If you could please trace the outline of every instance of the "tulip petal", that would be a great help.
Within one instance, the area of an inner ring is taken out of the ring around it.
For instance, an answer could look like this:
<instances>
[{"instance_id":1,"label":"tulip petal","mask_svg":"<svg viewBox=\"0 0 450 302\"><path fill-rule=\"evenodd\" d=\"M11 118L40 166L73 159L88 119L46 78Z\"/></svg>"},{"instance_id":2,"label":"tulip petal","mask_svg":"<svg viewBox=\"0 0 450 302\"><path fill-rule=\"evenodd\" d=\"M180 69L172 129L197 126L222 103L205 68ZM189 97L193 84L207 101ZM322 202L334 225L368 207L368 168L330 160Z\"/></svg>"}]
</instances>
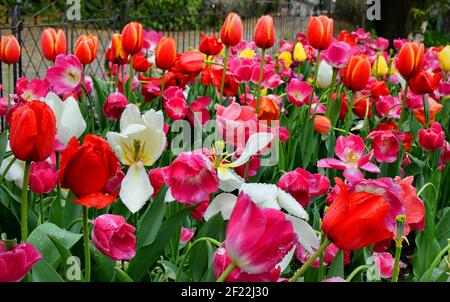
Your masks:
<instances>
[{"instance_id":1,"label":"tulip petal","mask_svg":"<svg viewBox=\"0 0 450 302\"><path fill-rule=\"evenodd\" d=\"M228 165L230 167L235 167L240 166L244 164L249 160L251 156L255 155L262 150L273 140L274 136L272 133L262 132L252 134L248 140L246 145L241 155L237 160L233 162Z\"/></svg>"},{"instance_id":2,"label":"tulip petal","mask_svg":"<svg viewBox=\"0 0 450 302\"><path fill-rule=\"evenodd\" d=\"M142 120L140 111L138 107L134 104L128 104L122 114L120 121L120 129L122 133L127 127L128 126L132 124L142 124Z\"/></svg>"},{"instance_id":3,"label":"tulip petal","mask_svg":"<svg viewBox=\"0 0 450 302\"><path fill-rule=\"evenodd\" d=\"M170 189L169 187L168 189L165 196L164 201L166 203L174 202L175 200L175 198L174 198Z\"/></svg>"},{"instance_id":4,"label":"tulip petal","mask_svg":"<svg viewBox=\"0 0 450 302\"><path fill-rule=\"evenodd\" d=\"M150 181L143 165L138 163L130 166L128 170L126 175L121 184L120 197L123 202L132 213L135 213L144 206L145 202L152 196L153 190Z\"/></svg>"},{"instance_id":5,"label":"tulip petal","mask_svg":"<svg viewBox=\"0 0 450 302\"><path fill-rule=\"evenodd\" d=\"M211 217L220 212L222 215L224 220L229 220L230 217L235 205L237 200L237 196L229 193L221 193L212 200L204 214L205 221L208 221Z\"/></svg>"},{"instance_id":6,"label":"tulip petal","mask_svg":"<svg viewBox=\"0 0 450 302\"><path fill-rule=\"evenodd\" d=\"M224 191L226 192L230 192L240 188L245 182L243 178L238 175L233 171L223 167L221 167L217 169L217 175L220 181L219 184L219 188Z\"/></svg>"},{"instance_id":7,"label":"tulip petal","mask_svg":"<svg viewBox=\"0 0 450 302\"><path fill-rule=\"evenodd\" d=\"M296 246L294 245L292 249L284 256L280 263L279 263L276 265L280 267L280 271L283 272L289 265L293 257L295 252Z\"/></svg>"},{"instance_id":8,"label":"tulip petal","mask_svg":"<svg viewBox=\"0 0 450 302\"><path fill-rule=\"evenodd\" d=\"M318 249L319 245L319 241L315 231L308 223L303 220L298 218L291 215L286 215L286 218L292 222L294 229L294 231L297 235L297 240L306 250L312 254L316 250Z\"/></svg>"},{"instance_id":9,"label":"tulip petal","mask_svg":"<svg viewBox=\"0 0 450 302\"><path fill-rule=\"evenodd\" d=\"M245 193L245 194L249 195L253 202L254 202L260 206L266 208L271 208L279 210L280 209L280 205L277 197L278 193L278 189L275 185L259 183L249 183L241 186L240 191Z\"/></svg>"},{"instance_id":10,"label":"tulip petal","mask_svg":"<svg viewBox=\"0 0 450 302\"><path fill-rule=\"evenodd\" d=\"M279 205L289 213L297 217L307 220L309 218L307 213L303 208L295 199L292 195L279 188L278 187L277 198Z\"/></svg>"}]
</instances>

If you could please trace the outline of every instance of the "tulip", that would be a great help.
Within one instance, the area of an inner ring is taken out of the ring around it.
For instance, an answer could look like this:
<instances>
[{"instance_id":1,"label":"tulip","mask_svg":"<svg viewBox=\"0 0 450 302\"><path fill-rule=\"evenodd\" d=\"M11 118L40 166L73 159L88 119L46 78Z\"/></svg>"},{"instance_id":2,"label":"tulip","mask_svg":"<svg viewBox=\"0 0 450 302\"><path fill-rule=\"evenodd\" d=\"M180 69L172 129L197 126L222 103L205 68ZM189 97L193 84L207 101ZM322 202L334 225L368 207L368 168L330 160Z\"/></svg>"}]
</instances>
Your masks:
<instances>
[{"instance_id":1,"label":"tulip","mask_svg":"<svg viewBox=\"0 0 450 302\"><path fill-rule=\"evenodd\" d=\"M299 80L295 78L294 78L289 81L289 82L286 88L287 98L288 96L288 101L292 103L295 106L301 106L307 104L310 98L313 88L307 83Z\"/></svg>"},{"instance_id":2,"label":"tulip","mask_svg":"<svg viewBox=\"0 0 450 302\"><path fill-rule=\"evenodd\" d=\"M293 54L293 56L294 60L300 63L304 62L307 58L307 55L302 43L301 42L297 42L294 47Z\"/></svg>"},{"instance_id":3,"label":"tulip","mask_svg":"<svg viewBox=\"0 0 450 302\"><path fill-rule=\"evenodd\" d=\"M343 70L342 75L345 87L354 91L359 91L366 87L368 83L370 75L370 71L371 67L368 59L361 56L352 56L349 61L347 67Z\"/></svg>"},{"instance_id":4,"label":"tulip","mask_svg":"<svg viewBox=\"0 0 450 302\"><path fill-rule=\"evenodd\" d=\"M155 62L157 67L163 70L168 70L174 65L176 57L176 46L175 41L173 38L167 37L162 37L159 42L155 52Z\"/></svg>"},{"instance_id":5,"label":"tulip","mask_svg":"<svg viewBox=\"0 0 450 302\"><path fill-rule=\"evenodd\" d=\"M375 104L376 112L381 116L385 116L388 118L398 119L400 118L401 106L400 100L390 95L386 95L388 96L382 96L377 100Z\"/></svg>"},{"instance_id":6,"label":"tulip","mask_svg":"<svg viewBox=\"0 0 450 302\"><path fill-rule=\"evenodd\" d=\"M123 28L122 33L122 45L125 51L133 55L141 51L143 44L143 27L141 23L135 22L130 22Z\"/></svg>"},{"instance_id":7,"label":"tulip","mask_svg":"<svg viewBox=\"0 0 450 302\"><path fill-rule=\"evenodd\" d=\"M11 122L10 141L11 149L16 158L25 161L42 161L48 158L53 149L56 132L56 123L55 116L51 108L43 102L37 101L33 101L25 104L14 111Z\"/></svg>"},{"instance_id":8,"label":"tulip","mask_svg":"<svg viewBox=\"0 0 450 302\"><path fill-rule=\"evenodd\" d=\"M323 15L318 17L311 16L307 26L306 32L310 45L314 48L319 50L328 48L332 41L333 32L334 20Z\"/></svg>"},{"instance_id":9,"label":"tulip","mask_svg":"<svg viewBox=\"0 0 450 302\"><path fill-rule=\"evenodd\" d=\"M20 57L21 49L19 44L16 38L12 35L6 35L1 37L0 46L0 61L7 64L13 64L17 63Z\"/></svg>"},{"instance_id":10,"label":"tulip","mask_svg":"<svg viewBox=\"0 0 450 302\"><path fill-rule=\"evenodd\" d=\"M324 61L321 61L318 68L317 79L317 85L321 88L327 88L331 85L333 76L333 68L323 60Z\"/></svg>"},{"instance_id":11,"label":"tulip","mask_svg":"<svg viewBox=\"0 0 450 302\"><path fill-rule=\"evenodd\" d=\"M382 253L374 253L373 256L376 269L381 278L391 278L393 274L394 266L394 258L390 253L386 252Z\"/></svg>"},{"instance_id":12,"label":"tulip","mask_svg":"<svg viewBox=\"0 0 450 302\"><path fill-rule=\"evenodd\" d=\"M201 41L199 47L200 52L204 53L208 56L212 56L217 55L221 52L223 48L223 44L219 41L215 35L209 36L205 36L201 33Z\"/></svg>"},{"instance_id":13,"label":"tulip","mask_svg":"<svg viewBox=\"0 0 450 302\"><path fill-rule=\"evenodd\" d=\"M49 84L46 80L34 79L30 81L24 77L20 77L16 82L16 95L23 101L27 102L35 100L39 100L41 98L45 97L49 91Z\"/></svg>"},{"instance_id":14,"label":"tulip","mask_svg":"<svg viewBox=\"0 0 450 302\"><path fill-rule=\"evenodd\" d=\"M448 45L442 49L439 53L438 57L441 70L444 72L449 72L450 70L450 45Z\"/></svg>"},{"instance_id":15,"label":"tulip","mask_svg":"<svg viewBox=\"0 0 450 302\"><path fill-rule=\"evenodd\" d=\"M42 32L41 39L41 49L44 57L48 60L54 62L57 55L62 54L66 54L67 48L66 35L64 31L60 30L57 31L53 28L47 28Z\"/></svg>"},{"instance_id":16,"label":"tulip","mask_svg":"<svg viewBox=\"0 0 450 302\"><path fill-rule=\"evenodd\" d=\"M292 64L292 56L291 52L285 51L284 51L278 55L278 59L283 63L284 68L289 69Z\"/></svg>"},{"instance_id":17,"label":"tulip","mask_svg":"<svg viewBox=\"0 0 450 302\"><path fill-rule=\"evenodd\" d=\"M124 217L119 215L105 214L100 216L99 216L92 222L93 226L92 233L92 242L97 249L105 255L114 260L120 261L121 260L128 260L133 258L136 253L136 237L134 233L136 229L131 225L127 223Z\"/></svg>"},{"instance_id":18,"label":"tulip","mask_svg":"<svg viewBox=\"0 0 450 302\"><path fill-rule=\"evenodd\" d=\"M403 136L395 133L391 130L383 130L381 131L372 131L367 137L368 139L372 139L372 148L374 152L375 159L379 162L392 163L397 160L398 154Z\"/></svg>"},{"instance_id":19,"label":"tulip","mask_svg":"<svg viewBox=\"0 0 450 302\"><path fill-rule=\"evenodd\" d=\"M126 63L127 62L128 54L124 49L122 43L122 39L121 34L116 33L112 35L111 45L106 54L108 60L115 64L117 64L121 65Z\"/></svg>"},{"instance_id":20,"label":"tulip","mask_svg":"<svg viewBox=\"0 0 450 302\"><path fill-rule=\"evenodd\" d=\"M146 57L140 54L135 54L133 57L133 69L138 72L147 72L148 70L152 65L147 59Z\"/></svg>"},{"instance_id":21,"label":"tulip","mask_svg":"<svg viewBox=\"0 0 450 302\"><path fill-rule=\"evenodd\" d=\"M152 187L153 187L154 191L152 195L153 198L157 196L160 190L164 184L165 182L165 168L155 168L151 170L150 170L148 174L149 179Z\"/></svg>"},{"instance_id":22,"label":"tulip","mask_svg":"<svg viewBox=\"0 0 450 302\"><path fill-rule=\"evenodd\" d=\"M322 230L333 243L340 249L351 251L379 242L383 240L392 238L393 234L386 223L387 218L389 217L390 205L382 195L360 191L356 192L350 191L347 185L341 179L336 178L337 193L323 219Z\"/></svg>"},{"instance_id":23,"label":"tulip","mask_svg":"<svg viewBox=\"0 0 450 302\"><path fill-rule=\"evenodd\" d=\"M164 108L168 117L174 121L184 119L187 113L188 109L187 104L184 98L179 98L175 97L168 100L164 102Z\"/></svg>"},{"instance_id":24,"label":"tulip","mask_svg":"<svg viewBox=\"0 0 450 302\"><path fill-rule=\"evenodd\" d=\"M431 127L426 130L422 129L419 130L418 137L418 141L420 146L424 149L429 152L436 150L442 147L445 141L445 134L440 124L436 122L431 125Z\"/></svg>"},{"instance_id":25,"label":"tulip","mask_svg":"<svg viewBox=\"0 0 450 302\"><path fill-rule=\"evenodd\" d=\"M56 184L57 180L57 172L54 166L46 161L42 161L40 162L36 162L32 163L30 171L30 177L29 184L30 188L34 193L41 194L45 194L51 192L54 188Z\"/></svg>"},{"instance_id":26,"label":"tulip","mask_svg":"<svg viewBox=\"0 0 450 302\"><path fill-rule=\"evenodd\" d=\"M413 77L422 69L424 56L424 45L421 43L411 42L407 42L402 46L398 55L396 63L396 67L400 74L407 80Z\"/></svg>"},{"instance_id":27,"label":"tulip","mask_svg":"<svg viewBox=\"0 0 450 302\"><path fill-rule=\"evenodd\" d=\"M233 13L229 13L224 22L222 26L220 36L221 34L221 42L228 47L235 46L241 41L243 33L243 27L241 19L237 14Z\"/></svg>"},{"instance_id":28,"label":"tulip","mask_svg":"<svg viewBox=\"0 0 450 302\"><path fill-rule=\"evenodd\" d=\"M260 97L259 102L259 108L257 109L258 102L252 101L251 106L257 110L257 115L259 120L262 121L262 120L266 121L270 125L271 121L275 120L279 120L280 114L280 110L279 106L274 98L270 96L266 96L264 97Z\"/></svg>"},{"instance_id":29,"label":"tulip","mask_svg":"<svg viewBox=\"0 0 450 302\"><path fill-rule=\"evenodd\" d=\"M98 37L93 35L89 34L89 36L83 35L78 38L75 45L74 51L74 55L78 58L81 63L81 64L86 65L91 63L94 61L97 54L98 48Z\"/></svg>"},{"instance_id":30,"label":"tulip","mask_svg":"<svg viewBox=\"0 0 450 302\"><path fill-rule=\"evenodd\" d=\"M270 48L274 45L275 41L275 34L272 16L266 15L259 18L256 25L254 33L253 41L255 42L256 46L262 49L266 49Z\"/></svg>"},{"instance_id":31,"label":"tulip","mask_svg":"<svg viewBox=\"0 0 450 302\"><path fill-rule=\"evenodd\" d=\"M30 243L23 243L16 246L11 249L7 249L7 245L4 241L0 241L0 282L18 282L22 280L28 273L35 264L39 261L43 259L43 257L39 251Z\"/></svg>"},{"instance_id":32,"label":"tulip","mask_svg":"<svg viewBox=\"0 0 450 302\"><path fill-rule=\"evenodd\" d=\"M77 57L73 55L65 55L61 54L56 57L55 64L54 66L49 68L46 72L46 78L47 82L51 85L53 91L58 94L70 94L74 93L79 90L83 76L83 69L82 65Z\"/></svg>"},{"instance_id":33,"label":"tulip","mask_svg":"<svg viewBox=\"0 0 450 302\"><path fill-rule=\"evenodd\" d=\"M190 229L182 227L181 229L180 236L180 244L185 244L189 242L193 237L195 233L195 229Z\"/></svg>"},{"instance_id":34,"label":"tulip","mask_svg":"<svg viewBox=\"0 0 450 302\"><path fill-rule=\"evenodd\" d=\"M344 30L342 30L339 35L337 39L339 41L345 42L346 43L350 46L353 47L357 45L355 37L351 34Z\"/></svg>"},{"instance_id":35,"label":"tulip","mask_svg":"<svg viewBox=\"0 0 450 302\"><path fill-rule=\"evenodd\" d=\"M371 95L376 99L377 99L382 96L386 96L390 95L390 92L387 86L385 81L376 81L372 83L371 88Z\"/></svg>"},{"instance_id":36,"label":"tulip","mask_svg":"<svg viewBox=\"0 0 450 302\"><path fill-rule=\"evenodd\" d=\"M188 75L192 74L196 74L200 72L203 68L204 63L204 59L201 53L192 51L188 51L177 55L177 58L173 67L173 71Z\"/></svg>"},{"instance_id":37,"label":"tulip","mask_svg":"<svg viewBox=\"0 0 450 302\"><path fill-rule=\"evenodd\" d=\"M372 66L372 70L374 74L374 76L378 78L383 77L388 73L389 69L386 60L383 55L378 55L376 60L375 61Z\"/></svg>"},{"instance_id":38,"label":"tulip","mask_svg":"<svg viewBox=\"0 0 450 302\"><path fill-rule=\"evenodd\" d=\"M420 106L414 109L413 108L413 113L416 119L425 127L427 127L435 121L436 114L442 111L443 107L443 105L437 102L433 99L433 98L429 97L427 98L423 98L423 102L424 101L428 102L428 118L426 118L427 116L424 106Z\"/></svg>"},{"instance_id":39,"label":"tulip","mask_svg":"<svg viewBox=\"0 0 450 302\"><path fill-rule=\"evenodd\" d=\"M122 113L125 109L128 103L128 102L127 98L123 94L119 92L114 92L116 93L111 93L107 98L103 106L103 112L108 119L111 120L117 120L121 117Z\"/></svg>"},{"instance_id":40,"label":"tulip","mask_svg":"<svg viewBox=\"0 0 450 302\"><path fill-rule=\"evenodd\" d=\"M350 53L351 48L350 47L347 43L336 41L335 41L322 53L323 55L323 59L330 65L335 68L339 69L345 67L349 59L351 54Z\"/></svg>"},{"instance_id":41,"label":"tulip","mask_svg":"<svg viewBox=\"0 0 450 302\"><path fill-rule=\"evenodd\" d=\"M65 149L61 153L61 161L59 175L59 179L62 188L70 189L74 193L77 198L75 202L79 203L88 208L93 207L100 209L104 208L115 200L115 196L104 194L109 179L115 176L117 167L117 159L111 148L105 140L99 136L87 134L85 137L82 145L80 146L76 138L72 138Z\"/></svg>"},{"instance_id":42,"label":"tulip","mask_svg":"<svg viewBox=\"0 0 450 302\"><path fill-rule=\"evenodd\" d=\"M314 131L316 132L324 135L329 133L331 129L331 122L329 118L325 116L321 115L315 115L314 124Z\"/></svg>"},{"instance_id":43,"label":"tulip","mask_svg":"<svg viewBox=\"0 0 450 302\"><path fill-rule=\"evenodd\" d=\"M432 74L428 72L423 70L418 73L415 77L409 79L408 84L412 92L418 95L427 94L431 93L436 90L438 86L441 79L441 74L439 73Z\"/></svg>"}]
</instances>

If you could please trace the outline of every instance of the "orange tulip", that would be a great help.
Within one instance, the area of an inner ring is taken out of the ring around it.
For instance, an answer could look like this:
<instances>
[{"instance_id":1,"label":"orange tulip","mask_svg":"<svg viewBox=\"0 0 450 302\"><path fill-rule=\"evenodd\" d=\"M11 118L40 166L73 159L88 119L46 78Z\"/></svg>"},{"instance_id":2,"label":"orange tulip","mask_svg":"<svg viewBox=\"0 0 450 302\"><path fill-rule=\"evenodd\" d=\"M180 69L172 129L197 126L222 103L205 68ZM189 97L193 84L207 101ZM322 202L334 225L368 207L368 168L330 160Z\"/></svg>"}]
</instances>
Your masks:
<instances>
[{"instance_id":1,"label":"orange tulip","mask_svg":"<svg viewBox=\"0 0 450 302\"><path fill-rule=\"evenodd\" d=\"M400 74L406 79L414 77L422 68L424 57L424 46L422 43L410 42L406 42L402 47L398 55L396 63L396 67Z\"/></svg>"},{"instance_id":2,"label":"orange tulip","mask_svg":"<svg viewBox=\"0 0 450 302\"><path fill-rule=\"evenodd\" d=\"M78 38L75 45L74 55L76 56L83 65L85 65L89 64L93 62L97 54L98 48L98 37L93 35L89 34L89 36L83 35Z\"/></svg>"},{"instance_id":3,"label":"orange tulip","mask_svg":"<svg viewBox=\"0 0 450 302\"><path fill-rule=\"evenodd\" d=\"M162 37L159 42L156 49L155 54L155 62L157 67L163 70L169 70L174 64L176 57L176 44L174 39L169 37Z\"/></svg>"},{"instance_id":4,"label":"orange tulip","mask_svg":"<svg viewBox=\"0 0 450 302\"><path fill-rule=\"evenodd\" d=\"M204 59L201 53L199 52L188 51L177 55L174 65L171 71L182 74L189 75L196 74L202 71L204 63Z\"/></svg>"},{"instance_id":5,"label":"orange tulip","mask_svg":"<svg viewBox=\"0 0 450 302\"><path fill-rule=\"evenodd\" d=\"M12 35L5 35L7 36L2 36L0 43L0 61L1 61L7 64L13 64L17 63L20 57L20 46L16 38Z\"/></svg>"},{"instance_id":6,"label":"orange tulip","mask_svg":"<svg viewBox=\"0 0 450 302\"><path fill-rule=\"evenodd\" d=\"M314 131L315 131L321 134L328 134L331 129L331 123L330 119L325 116L321 115L316 115L314 121Z\"/></svg>"},{"instance_id":7,"label":"orange tulip","mask_svg":"<svg viewBox=\"0 0 450 302\"><path fill-rule=\"evenodd\" d=\"M368 83L370 75L371 68L370 63L368 59L362 56L352 56L349 61L346 68L342 72L341 76L343 77L344 86L354 91L359 91L366 87Z\"/></svg>"},{"instance_id":8,"label":"orange tulip","mask_svg":"<svg viewBox=\"0 0 450 302\"><path fill-rule=\"evenodd\" d=\"M429 111L429 120L430 124L434 124L436 114L442 111L443 107L443 105L439 103L429 96L427 99L428 103ZM427 123L426 123L424 107L422 106L421 106L413 110L413 113L416 119L425 127L427 127Z\"/></svg>"},{"instance_id":9,"label":"orange tulip","mask_svg":"<svg viewBox=\"0 0 450 302\"><path fill-rule=\"evenodd\" d=\"M311 16L306 30L307 35L309 43L313 48L320 49L326 49L331 43L333 35L334 20L325 16L321 16L317 17Z\"/></svg>"},{"instance_id":10,"label":"orange tulip","mask_svg":"<svg viewBox=\"0 0 450 302\"><path fill-rule=\"evenodd\" d=\"M41 38L41 47L44 57L48 60L54 62L57 55L66 53L67 49L66 35L64 31L60 30L56 31L54 28L48 28L43 31Z\"/></svg>"},{"instance_id":11,"label":"orange tulip","mask_svg":"<svg viewBox=\"0 0 450 302\"><path fill-rule=\"evenodd\" d=\"M116 64L124 64L127 62L128 54L123 48L122 43L122 39L121 34L114 33L112 37L110 49L108 49L107 54L107 59L113 63Z\"/></svg>"},{"instance_id":12,"label":"orange tulip","mask_svg":"<svg viewBox=\"0 0 450 302\"><path fill-rule=\"evenodd\" d=\"M275 34L273 20L271 16L267 15L260 17L256 25L253 39L255 43L259 48L266 49L270 48L274 45L275 41Z\"/></svg>"},{"instance_id":13,"label":"orange tulip","mask_svg":"<svg viewBox=\"0 0 450 302\"><path fill-rule=\"evenodd\" d=\"M137 22L130 22L123 28L122 33L122 43L123 47L127 52L131 54L135 54L139 52L142 48L143 44L143 25Z\"/></svg>"},{"instance_id":14,"label":"orange tulip","mask_svg":"<svg viewBox=\"0 0 450 302\"><path fill-rule=\"evenodd\" d=\"M280 109L274 98L269 97L265 96L267 97L260 97L260 101L257 115L259 120L265 120L269 124L274 120L279 120L280 114ZM251 105L255 110L256 108L256 100L252 101Z\"/></svg>"},{"instance_id":15,"label":"orange tulip","mask_svg":"<svg viewBox=\"0 0 450 302\"><path fill-rule=\"evenodd\" d=\"M243 33L243 27L241 19L238 15L234 13L230 13L225 20L221 29L221 40L224 45L229 46L235 46L241 41Z\"/></svg>"}]
</instances>

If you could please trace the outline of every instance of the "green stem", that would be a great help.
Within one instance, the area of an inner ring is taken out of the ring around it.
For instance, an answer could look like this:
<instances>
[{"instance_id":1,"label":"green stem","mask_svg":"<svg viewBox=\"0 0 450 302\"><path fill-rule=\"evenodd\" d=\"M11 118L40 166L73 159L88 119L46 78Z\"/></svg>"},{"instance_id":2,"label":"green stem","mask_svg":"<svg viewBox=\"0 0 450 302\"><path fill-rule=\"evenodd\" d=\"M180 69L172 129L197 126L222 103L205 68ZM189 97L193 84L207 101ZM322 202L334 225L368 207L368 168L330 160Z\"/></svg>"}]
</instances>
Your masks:
<instances>
[{"instance_id":1,"label":"green stem","mask_svg":"<svg viewBox=\"0 0 450 302\"><path fill-rule=\"evenodd\" d=\"M12 87L11 74L11 69L12 65L10 64L8 64L7 71L8 90L7 93L8 93L7 98L7 108L8 110L11 105L11 96L12 90L13 92L11 85Z\"/></svg>"},{"instance_id":2,"label":"green stem","mask_svg":"<svg viewBox=\"0 0 450 302\"><path fill-rule=\"evenodd\" d=\"M81 112L83 116L84 118L86 114L85 101L85 92L83 88L85 85L85 80L84 82L85 77L86 65L83 65L83 69L81 82L82 90L81 88L80 100L80 104Z\"/></svg>"},{"instance_id":3,"label":"green stem","mask_svg":"<svg viewBox=\"0 0 450 302\"><path fill-rule=\"evenodd\" d=\"M22 242L26 242L28 236L27 213L28 192L29 174L31 166L31 161L26 161L25 164L23 182L22 194L21 205L21 238Z\"/></svg>"},{"instance_id":4,"label":"green stem","mask_svg":"<svg viewBox=\"0 0 450 302\"><path fill-rule=\"evenodd\" d=\"M39 195L37 203L38 201L39 205L39 209L40 213L39 225L44 223L44 216L43 203L43 199L41 195Z\"/></svg>"},{"instance_id":5,"label":"green stem","mask_svg":"<svg viewBox=\"0 0 450 302\"><path fill-rule=\"evenodd\" d=\"M347 135L349 134L351 125L352 117L353 111L352 113L354 102L354 97L353 93L349 93L348 102L348 110L346 120L346 125L345 130Z\"/></svg>"},{"instance_id":6,"label":"green stem","mask_svg":"<svg viewBox=\"0 0 450 302\"><path fill-rule=\"evenodd\" d=\"M330 110L331 106L330 105L332 97L334 90L334 85L335 87L338 71L338 69L334 68L333 71L331 86L331 88L327 98L327 108L325 116L330 117L331 112ZM316 110L317 108L319 106L316 106ZM315 116L315 112L314 110L314 114Z\"/></svg>"},{"instance_id":7,"label":"green stem","mask_svg":"<svg viewBox=\"0 0 450 302\"><path fill-rule=\"evenodd\" d=\"M369 266L367 265L362 265L360 266L359 266L354 270L352 272L346 279L347 282L349 282L360 272L364 270L368 270L369 268Z\"/></svg>"},{"instance_id":8,"label":"green stem","mask_svg":"<svg viewBox=\"0 0 450 302\"><path fill-rule=\"evenodd\" d=\"M263 71L265 59L265 49L262 49L261 56L260 69L258 83L256 89L256 106L255 111L258 116L260 99L261 89L261 85L263 77Z\"/></svg>"},{"instance_id":9,"label":"green stem","mask_svg":"<svg viewBox=\"0 0 450 302\"><path fill-rule=\"evenodd\" d=\"M57 183L57 200L61 205L61 187L59 181ZM58 151L56 151L56 170L58 171L60 168L60 152Z\"/></svg>"},{"instance_id":10,"label":"green stem","mask_svg":"<svg viewBox=\"0 0 450 302\"><path fill-rule=\"evenodd\" d=\"M227 65L229 54L229 47L227 46L226 45L225 49L223 65L223 72L221 82L220 91L219 104L222 104L223 92L224 90L225 80L227 69Z\"/></svg>"},{"instance_id":11,"label":"green stem","mask_svg":"<svg viewBox=\"0 0 450 302\"><path fill-rule=\"evenodd\" d=\"M183 270L184 265L193 247L197 245L200 242L204 242L204 241L213 243L215 245L218 247L222 244L216 240L212 238L207 237L203 237L194 241L188 248L185 254L184 254L175 277L175 282L177 282Z\"/></svg>"},{"instance_id":12,"label":"green stem","mask_svg":"<svg viewBox=\"0 0 450 302\"><path fill-rule=\"evenodd\" d=\"M165 78L166 70L163 70L161 82L161 87L160 94L161 102L161 106L163 106L163 95L165 88Z\"/></svg>"},{"instance_id":13,"label":"green stem","mask_svg":"<svg viewBox=\"0 0 450 302\"><path fill-rule=\"evenodd\" d=\"M296 271L294 275L289 279L289 282L296 282L304 273L310 266L314 261L314 260L320 256L320 255L326 248L330 243L329 239L327 237L317 251L313 254L311 256L308 260L308 261L304 263L302 267Z\"/></svg>"},{"instance_id":14,"label":"green stem","mask_svg":"<svg viewBox=\"0 0 450 302\"><path fill-rule=\"evenodd\" d=\"M217 282L224 282L228 276L233 270L236 266L237 265L233 262L232 261L220 276L217 280Z\"/></svg>"},{"instance_id":15,"label":"green stem","mask_svg":"<svg viewBox=\"0 0 450 302\"><path fill-rule=\"evenodd\" d=\"M404 93L402 101L402 105L400 117L399 126L399 130L402 131L403 129L402 127L405 119L406 111L406 103L408 88L408 82L407 80L405 85L404 92Z\"/></svg>"},{"instance_id":16,"label":"green stem","mask_svg":"<svg viewBox=\"0 0 450 302\"><path fill-rule=\"evenodd\" d=\"M83 207L83 234L84 244L85 264L85 281L88 282L90 281L91 268L90 253L90 241L89 236L88 215L88 210L90 210L86 207Z\"/></svg>"},{"instance_id":17,"label":"green stem","mask_svg":"<svg viewBox=\"0 0 450 302\"><path fill-rule=\"evenodd\" d=\"M446 253L450 251L450 244L448 244L435 258L432 263L428 271L424 281L427 282L429 282L432 276L432 273L433 271L439 263L440 260L445 254Z\"/></svg>"},{"instance_id":18,"label":"green stem","mask_svg":"<svg viewBox=\"0 0 450 302\"><path fill-rule=\"evenodd\" d=\"M402 247L403 226L403 221L397 219L397 229L396 244L395 259L392 277L390 282L396 282L398 281L399 271L399 266L401 253Z\"/></svg>"},{"instance_id":19,"label":"green stem","mask_svg":"<svg viewBox=\"0 0 450 302\"><path fill-rule=\"evenodd\" d=\"M426 127L427 129L430 125L430 115L428 103L427 99L425 94L421 96L423 97L422 98L424 110L425 121Z\"/></svg>"},{"instance_id":20,"label":"green stem","mask_svg":"<svg viewBox=\"0 0 450 302\"><path fill-rule=\"evenodd\" d=\"M2 182L6 175L9 170L14 163L14 162L18 159L14 157L8 164L0 178L0 183Z\"/></svg>"}]
</instances>

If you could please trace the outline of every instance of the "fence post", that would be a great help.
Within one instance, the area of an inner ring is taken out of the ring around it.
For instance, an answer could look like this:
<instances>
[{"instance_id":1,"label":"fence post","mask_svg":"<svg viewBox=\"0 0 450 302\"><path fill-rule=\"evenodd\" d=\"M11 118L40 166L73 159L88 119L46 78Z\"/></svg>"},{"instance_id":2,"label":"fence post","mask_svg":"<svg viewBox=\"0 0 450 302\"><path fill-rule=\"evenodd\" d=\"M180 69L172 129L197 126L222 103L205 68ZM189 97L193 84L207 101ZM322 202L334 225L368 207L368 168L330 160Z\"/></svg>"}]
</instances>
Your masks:
<instances>
[{"instance_id":1,"label":"fence post","mask_svg":"<svg viewBox=\"0 0 450 302\"><path fill-rule=\"evenodd\" d=\"M126 25L127 21L127 4L126 6L124 2L127 0L121 0L120 3L120 7L119 5L120 11L119 15L120 31Z\"/></svg>"},{"instance_id":2,"label":"fence post","mask_svg":"<svg viewBox=\"0 0 450 302\"><path fill-rule=\"evenodd\" d=\"M12 34L15 36L18 41L18 42L22 49L24 46L22 42L23 42L21 38L21 32L23 28L23 26L21 18L21 0L17 0L16 3L15 7L14 7L12 16L11 23ZM21 53L18 63L13 65L13 86L14 88L19 75L20 77L22 74L22 55Z\"/></svg>"}]
</instances>

